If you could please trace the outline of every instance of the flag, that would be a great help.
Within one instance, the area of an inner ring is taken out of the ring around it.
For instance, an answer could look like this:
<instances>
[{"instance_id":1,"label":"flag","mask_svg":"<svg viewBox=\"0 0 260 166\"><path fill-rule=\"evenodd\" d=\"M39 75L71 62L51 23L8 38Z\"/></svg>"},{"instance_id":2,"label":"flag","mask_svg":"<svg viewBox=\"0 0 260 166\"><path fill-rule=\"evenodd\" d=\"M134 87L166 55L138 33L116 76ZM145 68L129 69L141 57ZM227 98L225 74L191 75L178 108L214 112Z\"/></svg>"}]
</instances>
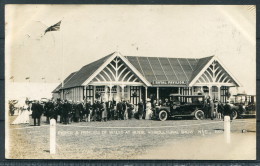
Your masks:
<instances>
[{"instance_id":1,"label":"flag","mask_svg":"<svg viewBox=\"0 0 260 166\"><path fill-rule=\"evenodd\" d=\"M31 78L29 77L24 78L27 80Z\"/></svg>"},{"instance_id":2,"label":"flag","mask_svg":"<svg viewBox=\"0 0 260 166\"><path fill-rule=\"evenodd\" d=\"M45 79L45 77L42 77L42 79Z\"/></svg>"},{"instance_id":3,"label":"flag","mask_svg":"<svg viewBox=\"0 0 260 166\"><path fill-rule=\"evenodd\" d=\"M14 77L15 76L11 76L10 79L13 79Z\"/></svg>"},{"instance_id":4,"label":"flag","mask_svg":"<svg viewBox=\"0 0 260 166\"><path fill-rule=\"evenodd\" d=\"M60 30L60 26L61 22L60 20L59 22L51 26L46 29L44 35L48 32L51 31L59 31Z\"/></svg>"}]
</instances>

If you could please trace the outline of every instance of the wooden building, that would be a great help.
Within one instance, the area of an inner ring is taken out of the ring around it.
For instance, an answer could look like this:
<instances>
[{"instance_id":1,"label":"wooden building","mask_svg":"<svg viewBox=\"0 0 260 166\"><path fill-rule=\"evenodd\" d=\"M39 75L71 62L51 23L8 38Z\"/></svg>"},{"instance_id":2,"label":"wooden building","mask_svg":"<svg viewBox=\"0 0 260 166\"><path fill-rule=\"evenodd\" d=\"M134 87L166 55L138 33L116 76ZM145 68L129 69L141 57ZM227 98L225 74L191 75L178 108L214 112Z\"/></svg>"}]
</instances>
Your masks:
<instances>
[{"instance_id":1,"label":"wooden building","mask_svg":"<svg viewBox=\"0 0 260 166\"><path fill-rule=\"evenodd\" d=\"M148 97L152 99L165 99L172 93L177 93L185 95L199 94L200 93L209 96L213 99L219 99L223 102L227 101L227 96L229 96L229 88L242 86L240 84L225 67L221 61L215 56L211 56L197 59L195 58L179 58L157 57L124 56L117 52L115 52L96 61L84 66L78 71L71 73L64 81L64 85L60 84L53 92L54 96L64 99L76 101L81 101L86 98L92 102L94 102L95 98L101 96L100 98L104 100L120 100L123 98L134 104L138 103L140 99L144 100Z\"/></svg>"}]
</instances>

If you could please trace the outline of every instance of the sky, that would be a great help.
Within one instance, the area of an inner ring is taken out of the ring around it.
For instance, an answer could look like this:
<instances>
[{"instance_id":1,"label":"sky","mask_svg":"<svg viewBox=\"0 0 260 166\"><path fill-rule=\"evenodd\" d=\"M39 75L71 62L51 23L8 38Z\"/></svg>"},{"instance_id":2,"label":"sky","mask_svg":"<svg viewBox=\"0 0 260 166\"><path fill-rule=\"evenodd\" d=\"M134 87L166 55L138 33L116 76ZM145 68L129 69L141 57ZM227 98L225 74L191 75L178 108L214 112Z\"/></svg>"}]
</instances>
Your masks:
<instances>
[{"instance_id":1,"label":"sky","mask_svg":"<svg viewBox=\"0 0 260 166\"><path fill-rule=\"evenodd\" d=\"M256 15L254 6L205 5L201 6L197 5L6 5L5 14L5 23L6 43L5 47L6 71L6 80L10 82L14 81L16 83L26 82L25 78L30 76L30 82L34 82L49 84L54 83L58 83L70 73L78 70L85 65L101 58L113 52L118 51L123 55L136 56L168 57L191 58L200 58L214 55L218 57L225 66L242 85L248 93L255 94L256 88ZM43 34L46 28L60 21L62 20L60 31L50 32ZM9 80L12 75L15 80Z\"/></svg>"}]
</instances>

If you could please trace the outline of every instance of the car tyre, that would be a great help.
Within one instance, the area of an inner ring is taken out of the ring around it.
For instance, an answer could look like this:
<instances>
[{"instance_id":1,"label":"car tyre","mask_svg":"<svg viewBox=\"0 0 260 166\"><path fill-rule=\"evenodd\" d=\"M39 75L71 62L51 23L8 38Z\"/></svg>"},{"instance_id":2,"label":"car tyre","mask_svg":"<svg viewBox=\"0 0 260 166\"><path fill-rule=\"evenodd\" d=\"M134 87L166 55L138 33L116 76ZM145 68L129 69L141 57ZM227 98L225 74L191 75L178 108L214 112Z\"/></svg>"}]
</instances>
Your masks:
<instances>
[{"instance_id":1,"label":"car tyre","mask_svg":"<svg viewBox=\"0 0 260 166\"><path fill-rule=\"evenodd\" d=\"M237 118L238 116L238 115L237 111L233 109L232 111L232 115L233 119L232 117L233 120Z\"/></svg>"},{"instance_id":2,"label":"car tyre","mask_svg":"<svg viewBox=\"0 0 260 166\"><path fill-rule=\"evenodd\" d=\"M197 110L195 113L195 118L198 120L203 120L205 117L204 112L201 110Z\"/></svg>"},{"instance_id":3,"label":"car tyre","mask_svg":"<svg viewBox=\"0 0 260 166\"><path fill-rule=\"evenodd\" d=\"M162 121L163 121L167 120L168 116L168 115L167 111L163 110L162 109L159 113L159 120Z\"/></svg>"}]
</instances>

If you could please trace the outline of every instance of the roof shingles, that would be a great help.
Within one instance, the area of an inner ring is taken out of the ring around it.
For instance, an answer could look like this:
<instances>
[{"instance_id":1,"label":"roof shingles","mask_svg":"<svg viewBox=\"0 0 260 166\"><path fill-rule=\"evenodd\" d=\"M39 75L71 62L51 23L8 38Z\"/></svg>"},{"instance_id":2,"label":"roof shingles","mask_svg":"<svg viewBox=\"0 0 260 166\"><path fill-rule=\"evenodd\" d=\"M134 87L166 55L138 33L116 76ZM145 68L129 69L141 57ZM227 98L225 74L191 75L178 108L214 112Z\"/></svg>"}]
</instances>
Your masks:
<instances>
[{"instance_id":1,"label":"roof shingles","mask_svg":"<svg viewBox=\"0 0 260 166\"><path fill-rule=\"evenodd\" d=\"M100 59L89 64L82 67L79 71L75 73L71 79L67 82L65 83L63 89L71 88L72 87L81 86L86 80L88 78L105 62L108 58L114 54L114 53L111 54L106 56Z\"/></svg>"},{"instance_id":2,"label":"roof shingles","mask_svg":"<svg viewBox=\"0 0 260 166\"><path fill-rule=\"evenodd\" d=\"M193 80L196 76L211 59L213 56L203 58L199 59L191 58L178 58L156 57L144 57L128 56L124 56L149 82L156 80L184 81L189 81ZM114 54L114 53L106 56L96 61L82 67L79 71L72 73L65 79L63 89L80 86L100 67L100 66L106 62L108 58ZM53 91L53 92L57 91L61 88L61 84Z\"/></svg>"}]
</instances>

